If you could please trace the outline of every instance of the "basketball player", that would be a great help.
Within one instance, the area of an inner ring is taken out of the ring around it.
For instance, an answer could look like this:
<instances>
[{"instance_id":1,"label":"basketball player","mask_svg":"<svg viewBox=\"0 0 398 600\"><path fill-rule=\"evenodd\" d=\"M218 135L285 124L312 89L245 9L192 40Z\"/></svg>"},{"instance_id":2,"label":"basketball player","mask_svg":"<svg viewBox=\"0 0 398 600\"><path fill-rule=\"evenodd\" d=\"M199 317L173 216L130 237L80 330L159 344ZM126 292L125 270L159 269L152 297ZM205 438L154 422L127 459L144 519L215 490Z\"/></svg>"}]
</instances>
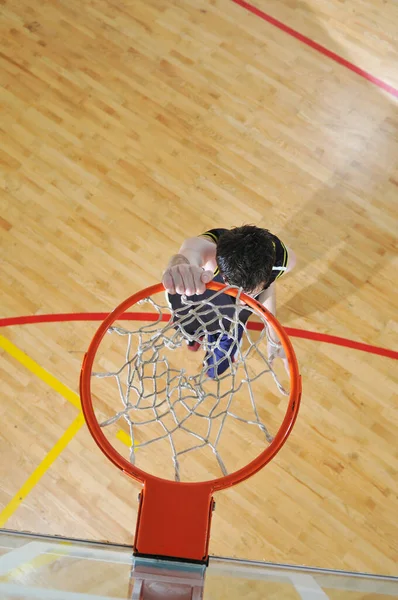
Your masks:
<instances>
[{"instance_id":1,"label":"basketball player","mask_svg":"<svg viewBox=\"0 0 398 600\"><path fill-rule=\"evenodd\" d=\"M173 309L181 308L181 295L199 296L201 301L214 293L206 289L206 284L212 280L242 288L245 293L255 298L261 303L275 316L276 309L275 281L294 268L296 261L294 253L285 246L283 242L267 230L249 224L229 230L220 228L207 231L199 236L185 240L177 254L172 256L164 273L162 281ZM208 365L207 375L212 378L220 376L229 366L228 356L233 356L237 349L236 342L224 334L213 354L208 353L204 359ZM282 358L288 372L287 360L281 344L276 346L272 344L268 349L269 356ZM190 342L187 347L195 352L200 346L199 342ZM242 321L246 321L251 312L247 311ZM235 299L228 296L229 302L235 304ZM239 327L239 337L243 334L243 329ZM225 304L225 294L220 302Z\"/></svg>"}]
</instances>

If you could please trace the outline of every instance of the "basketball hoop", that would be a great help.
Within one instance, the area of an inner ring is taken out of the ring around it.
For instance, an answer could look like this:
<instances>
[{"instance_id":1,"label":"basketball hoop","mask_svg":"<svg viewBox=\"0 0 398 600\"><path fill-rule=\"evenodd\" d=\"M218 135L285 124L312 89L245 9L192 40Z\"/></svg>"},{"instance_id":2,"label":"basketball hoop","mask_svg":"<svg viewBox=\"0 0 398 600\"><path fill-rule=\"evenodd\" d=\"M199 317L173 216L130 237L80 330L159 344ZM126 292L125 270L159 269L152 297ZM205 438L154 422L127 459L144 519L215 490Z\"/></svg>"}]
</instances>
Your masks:
<instances>
[{"instance_id":1,"label":"basketball hoop","mask_svg":"<svg viewBox=\"0 0 398 600\"><path fill-rule=\"evenodd\" d=\"M96 443L109 460L125 473L142 484L134 545L135 554L144 557L157 557L202 563L207 563L211 516L214 506L213 494L245 480L263 468L280 450L291 432L298 413L301 394L301 381L297 362L292 345L282 326L261 304L238 289L211 281L207 286L206 300L195 297L183 299L183 309L175 311L154 301L152 296L164 292L163 284L158 284L138 292L120 304L102 323L94 336L83 362L80 381L82 407L88 427ZM271 330L283 348L289 364L290 388L279 428L273 436L262 421L266 400L258 407L254 399L254 390L263 376L269 372L280 394L285 392L262 345L269 343ZM220 438L228 420L262 437L265 447L249 462L230 473L221 457ZM209 367L206 363L192 375L188 375L185 368L170 366L166 359L167 352L182 348L186 341L199 340L205 352L205 357L220 356L219 343L226 336L234 341L233 350L226 351L221 360L228 360L228 369L218 376L216 370L220 361L213 360L213 379L208 379ZM137 466L135 456L153 444L170 443L175 473L174 480L154 475ZM206 451L208 447L217 467L221 469L221 475L204 481L181 481L181 460L191 453ZM114 416L99 422L95 407L100 395L92 391L93 377L115 380L123 403ZM128 342L123 367L96 372L93 367L107 331ZM106 427L120 422L128 426L131 439L130 457L126 458L117 450L104 433ZM130 331L115 323L127 319L126 311L137 305L148 305L156 314L140 313L140 320L148 323ZM261 322L259 340L253 339L250 324L240 320L244 310ZM233 407L233 397L241 394L248 389L248 413L243 415L238 412L244 403L240 400L237 408ZM137 443L137 432L156 425L162 433ZM179 449L173 437L181 434L195 436L195 446L190 442L187 449ZM207 432L193 432L189 419L198 421ZM141 417L148 408L155 417ZM217 305L216 300L222 295L228 301ZM217 436L210 433L217 426ZM211 408L205 413L206 401ZM166 413L169 421L161 421ZM252 363L259 369L252 372ZM253 411L253 416L248 417L249 409ZM183 418L177 413L184 410ZM193 322L197 330L192 331Z\"/></svg>"}]
</instances>

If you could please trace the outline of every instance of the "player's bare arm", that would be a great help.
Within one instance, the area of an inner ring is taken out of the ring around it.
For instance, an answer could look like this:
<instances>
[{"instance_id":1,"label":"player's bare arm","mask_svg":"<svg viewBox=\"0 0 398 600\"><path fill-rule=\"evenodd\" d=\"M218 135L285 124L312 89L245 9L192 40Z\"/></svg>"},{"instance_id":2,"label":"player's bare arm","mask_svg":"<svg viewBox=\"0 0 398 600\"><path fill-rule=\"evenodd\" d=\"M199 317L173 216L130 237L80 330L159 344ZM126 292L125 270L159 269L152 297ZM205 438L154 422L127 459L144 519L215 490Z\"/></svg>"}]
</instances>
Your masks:
<instances>
[{"instance_id":1,"label":"player's bare arm","mask_svg":"<svg viewBox=\"0 0 398 600\"><path fill-rule=\"evenodd\" d=\"M258 301L263 304L264 307L276 317L276 283L274 282L257 297ZM274 358L281 358L284 363L285 369L289 372L288 362L283 347L278 342L278 336L271 329L270 336L270 341L268 349L268 355ZM286 247L288 252L288 264L287 262L285 273L292 271L296 265L296 255L291 249ZM272 346L274 342L275 346Z\"/></svg>"}]
</instances>

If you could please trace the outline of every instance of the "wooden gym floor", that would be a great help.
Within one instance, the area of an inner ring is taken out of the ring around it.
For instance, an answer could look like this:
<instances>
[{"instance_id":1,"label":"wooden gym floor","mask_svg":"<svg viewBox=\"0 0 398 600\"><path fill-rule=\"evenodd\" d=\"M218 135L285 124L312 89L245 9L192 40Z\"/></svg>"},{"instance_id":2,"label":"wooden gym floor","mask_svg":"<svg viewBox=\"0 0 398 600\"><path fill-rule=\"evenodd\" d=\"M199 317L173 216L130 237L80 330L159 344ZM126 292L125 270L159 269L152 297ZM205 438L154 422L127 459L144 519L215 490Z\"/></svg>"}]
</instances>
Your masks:
<instances>
[{"instance_id":1,"label":"wooden gym floor","mask_svg":"<svg viewBox=\"0 0 398 600\"><path fill-rule=\"evenodd\" d=\"M213 227L254 223L268 228L295 250L299 261L296 271L278 283L278 317L287 327L340 337L373 346L370 350L293 337L303 377L303 404L297 425L289 442L271 465L251 480L218 496L212 531L211 552L218 555L397 575L397 354L377 354L377 348L396 349L396 213L398 186L398 138L397 3L378 0L253 0L252 4L229 0L128 0L122 3L111 0L0 0L0 90L1 317L107 311L136 290L159 281L165 262L184 238ZM1 403L0 527L126 543L133 539L137 488L99 453L85 428L79 408L78 381L81 359L98 324L90 321L13 324L3 320L0 339Z\"/></svg>"}]
</instances>

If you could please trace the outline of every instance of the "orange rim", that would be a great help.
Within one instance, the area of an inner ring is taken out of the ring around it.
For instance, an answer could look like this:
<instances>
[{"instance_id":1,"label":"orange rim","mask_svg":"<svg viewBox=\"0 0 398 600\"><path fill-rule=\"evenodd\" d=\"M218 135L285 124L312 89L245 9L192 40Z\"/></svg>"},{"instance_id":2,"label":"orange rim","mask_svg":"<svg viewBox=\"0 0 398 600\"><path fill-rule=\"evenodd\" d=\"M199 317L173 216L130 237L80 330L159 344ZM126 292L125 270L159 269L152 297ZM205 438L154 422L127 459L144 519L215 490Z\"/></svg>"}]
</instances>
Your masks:
<instances>
[{"instance_id":1,"label":"orange rim","mask_svg":"<svg viewBox=\"0 0 398 600\"><path fill-rule=\"evenodd\" d=\"M123 314L135 304L153 294L164 292L163 284L157 284L140 291L128 298L110 313L101 324L94 336L84 358L80 376L80 391L83 413L90 432L98 446L111 462L124 472L138 481L144 484L150 481L160 481L171 486L184 486L204 488L212 492L218 491L235 485L245 480L255 474L274 458L289 437L297 417L301 398L301 378L295 353L289 338L282 326L271 313L264 308L258 301L243 293L239 296L248 305L263 316L277 333L284 349L289 362L290 380L290 394L284 418L278 432L269 446L247 465L232 473L216 479L199 482L177 482L157 477L146 472L133 465L118 452L108 441L96 419L93 406L91 392L91 378L93 365L96 353L103 338L108 330L116 320L123 318ZM209 282L206 288L215 291L220 291L228 286L215 282ZM229 289L224 292L233 297L238 296L239 290Z\"/></svg>"}]
</instances>

